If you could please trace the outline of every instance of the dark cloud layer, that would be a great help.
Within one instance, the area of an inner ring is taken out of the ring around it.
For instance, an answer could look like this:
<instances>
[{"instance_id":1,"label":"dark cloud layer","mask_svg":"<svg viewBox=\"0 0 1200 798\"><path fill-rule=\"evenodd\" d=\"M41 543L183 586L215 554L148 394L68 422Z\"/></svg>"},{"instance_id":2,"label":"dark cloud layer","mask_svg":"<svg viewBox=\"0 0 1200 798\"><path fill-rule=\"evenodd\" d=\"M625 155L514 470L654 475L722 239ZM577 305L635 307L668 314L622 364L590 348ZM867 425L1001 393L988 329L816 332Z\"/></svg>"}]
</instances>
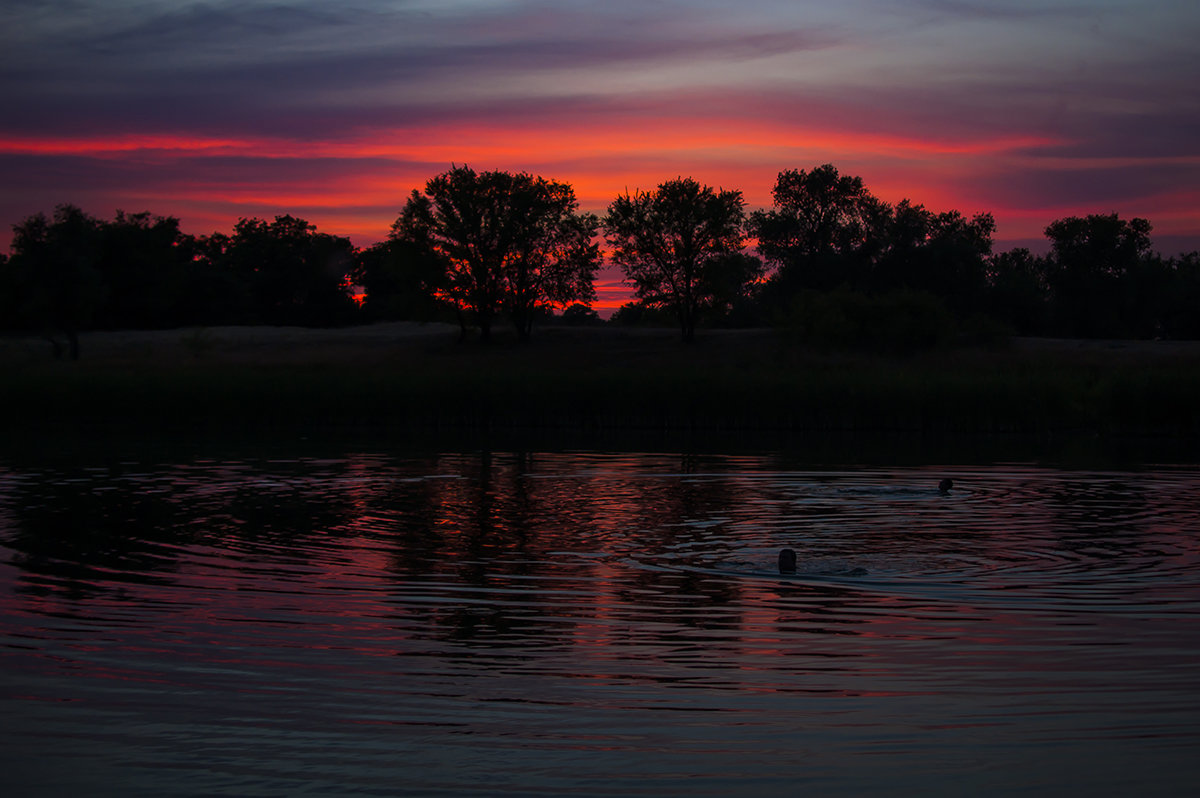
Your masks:
<instances>
[{"instance_id":1,"label":"dark cloud layer","mask_svg":"<svg viewBox=\"0 0 1200 798\"><path fill-rule=\"evenodd\" d=\"M469 115L476 99L455 98L456 91L485 77L520 79L565 70L641 69L761 58L827 46L828 42L816 33L762 28L742 32L708 31L705 38L682 38L659 32L622 29L620 38L575 18L566 30L491 35L471 18L453 18L433 24L416 15L386 15L347 8L338 13L275 6L226 8L199 5L91 32L71 26L49 41L16 43L12 69L0 72L0 91L22 110L11 126L24 132L61 128L82 117L98 133L133 128L156 131L203 130L322 136L345 125L391 125L429 113L422 96L440 86L445 105L458 104ZM369 27L373 21L398 33L393 38ZM360 104L346 98L347 93L368 96ZM569 84L558 93L571 95Z\"/></svg>"}]
</instances>

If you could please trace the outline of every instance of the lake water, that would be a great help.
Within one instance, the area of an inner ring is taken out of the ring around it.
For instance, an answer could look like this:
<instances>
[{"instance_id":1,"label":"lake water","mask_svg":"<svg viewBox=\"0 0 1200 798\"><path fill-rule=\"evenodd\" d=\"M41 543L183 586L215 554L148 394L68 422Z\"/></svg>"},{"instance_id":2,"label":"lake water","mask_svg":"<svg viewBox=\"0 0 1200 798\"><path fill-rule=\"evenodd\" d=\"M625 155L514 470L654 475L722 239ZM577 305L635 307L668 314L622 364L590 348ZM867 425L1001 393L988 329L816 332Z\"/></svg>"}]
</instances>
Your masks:
<instances>
[{"instance_id":1,"label":"lake water","mask_svg":"<svg viewBox=\"0 0 1200 798\"><path fill-rule=\"evenodd\" d=\"M0 463L0 764L6 795L716 795L1002 794L1183 795L1200 785L1200 468L1165 466L1129 471L1086 471L1019 465L828 469L791 465L779 458L576 453L403 455L366 453L324 458L191 458L57 465ZM785 545L801 553L798 574L779 575L775 555ZM957 483L947 496L935 488L944 475Z\"/></svg>"}]
</instances>

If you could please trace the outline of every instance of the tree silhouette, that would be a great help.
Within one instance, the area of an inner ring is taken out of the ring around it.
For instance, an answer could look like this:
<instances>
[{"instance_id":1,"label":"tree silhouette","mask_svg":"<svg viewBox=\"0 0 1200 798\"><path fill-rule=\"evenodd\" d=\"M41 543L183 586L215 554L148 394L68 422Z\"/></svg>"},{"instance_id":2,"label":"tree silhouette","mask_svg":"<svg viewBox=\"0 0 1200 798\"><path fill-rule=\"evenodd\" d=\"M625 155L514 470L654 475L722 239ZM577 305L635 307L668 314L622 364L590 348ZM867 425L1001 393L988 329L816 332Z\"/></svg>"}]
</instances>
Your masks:
<instances>
[{"instance_id":1,"label":"tree silhouette","mask_svg":"<svg viewBox=\"0 0 1200 798\"><path fill-rule=\"evenodd\" d=\"M564 307L576 303L589 303L595 300L594 278L600 264L599 246L594 240L599 223L595 214L576 214L578 204L570 185L545 181L539 178L531 185L523 185L522 190L514 192L513 203L520 221L516 252L508 270L508 307L520 338L528 340L539 306Z\"/></svg>"},{"instance_id":2,"label":"tree silhouette","mask_svg":"<svg viewBox=\"0 0 1200 798\"><path fill-rule=\"evenodd\" d=\"M358 252L358 277L365 292L363 307L366 317L371 320L406 320L429 321L436 319L445 312L445 306L436 299L437 294L444 290L445 267L442 261L427 247L401 237L394 232L385 240Z\"/></svg>"},{"instance_id":3,"label":"tree silhouette","mask_svg":"<svg viewBox=\"0 0 1200 798\"><path fill-rule=\"evenodd\" d=\"M462 321L467 313L473 316L483 340L490 340L493 324L503 309L509 311L520 338L528 339L538 306L564 306L576 301L589 302L594 298L593 280L600 263L599 249L593 240L599 222L593 214L579 214L573 189L569 185L526 174L495 171L478 173L466 166L454 168L429 180L423 193L414 190L393 228L393 237L425 247L442 263L446 273L437 294L457 307Z\"/></svg>"},{"instance_id":4,"label":"tree silhouette","mask_svg":"<svg viewBox=\"0 0 1200 798\"><path fill-rule=\"evenodd\" d=\"M809 341L886 343L887 327L912 330L911 340L947 339L944 328L965 341L1003 328L1030 335L1200 338L1200 252L1169 259L1150 251L1150 222L1111 213L1059 219L1044 228L1052 251L1042 258L1022 249L992 254L995 221L990 214L937 213L907 199L892 207L872 195L862 180L826 164L809 170L782 170L773 189L774 207L747 215L740 191L715 190L684 177L613 200L604 219L580 212L572 186L531 175L453 167L412 193L386 240L363 250L294 216L240 220L232 232L195 237L182 232L178 218L119 211L111 222L94 218L71 204L17 223L9 254L0 253L0 328L44 332L61 357L64 333L71 358L80 357L80 332L87 329L148 329L197 324L341 324L367 320L459 318L460 325L477 324L486 341L497 318L508 317L524 341L537 320L563 308L566 323L596 323L594 279L601 260L596 234L601 228L636 297L611 317L616 325L679 325L685 340L693 340L699 319L712 326L780 325ZM764 260L741 250L748 236L774 273L764 281ZM366 287L366 301L360 311L348 292L351 283ZM931 318L927 331L916 324L921 313Z\"/></svg>"},{"instance_id":5,"label":"tree silhouette","mask_svg":"<svg viewBox=\"0 0 1200 798\"><path fill-rule=\"evenodd\" d=\"M318 326L345 323L352 321L356 307L348 291L348 278L354 267L354 248L348 238L317 232L315 226L300 218L285 215L276 217L273 222L243 218L236 224L232 237L212 236L206 244L208 256L218 268L232 275L246 286L250 303L248 321L271 324Z\"/></svg>"},{"instance_id":6,"label":"tree silhouette","mask_svg":"<svg viewBox=\"0 0 1200 798\"><path fill-rule=\"evenodd\" d=\"M737 252L712 259L705 270L702 294L706 299L702 312L710 320L730 326L748 326L747 319L752 320L757 310L755 306L765 269L765 265L759 257L743 252Z\"/></svg>"},{"instance_id":7,"label":"tree silhouette","mask_svg":"<svg viewBox=\"0 0 1200 798\"><path fill-rule=\"evenodd\" d=\"M565 308L561 316L561 321L565 324L573 326L592 326L602 324L603 322L598 313L592 308L581 303L573 303L569 307Z\"/></svg>"},{"instance_id":8,"label":"tree silhouette","mask_svg":"<svg viewBox=\"0 0 1200 798\"><path fill-rule=\"evenodd\" d=\"M60 205L51 220L39 212L15 226L10 257L5 265L8 275L4 281L15 296L13 304L20 326L62 332L67 338L70 357L74 360L80 357L79 333L89 327L108 294L99 266L99 256L102 231L100 222L73 205ZM61 355L60 345L51 337L56 357Z\"/></svg>"},{"instance_id":9,"label":"tree silhouette","mask_svg":"<svg viewBox=\"0 0 1200 798\"><path fill-rule=\"evenodd\" d=\"M118 211L113 221L95 219L74 206L60 206L52 220L39 213L14 227L13 258L2 267L0 307L4 326L65 332L72 357L79 355L78 333L84 329L150 329L227 320L220 311L230 306L237 295L232 281L214 280L220 271L205 257L210 250L207 239L198 240L181 232L178 218Z\"/></svg>"},{"instance_id":10,"label":"tree silhouette","mask_svg":"<svg viewBox=\"0 0 1200 798\"><path fill-rule=\"evenodd\" d=\"M1200 305L1200 252L1193 252L1163 261L1160 257L1156 259L1167 277L1163 287L1161 299L1161 311L1158 319L1161 326L1155 331L1155 335L1164 335L1176 338L1200 339L1200 313L1196 313Z\"/></svg>"},{"instance_id":11,"label":"tree silhouette","mask_svg":"<svg viewBox=\"0 0 1200 798\"><path fill-rule=\"evenodd\" d=\"M172 217L153 216L148 212L129 214L118 210L114 220L100 223L100 243L97 264L107 287L107 299L96 313L95 326L104 329L163 328L196 321L184 309L196 285L193 264L196 252L195 239L180 232L179 219Z\"/></svg>"},{"instance_id":12,"label":"tree silhouette","mask_svg":"<svg viewBox=\"0 0 1200 798\"><path fill-rule=\"evenodd\" d=\"M672 311L660 305L649 306L641 301L634 300L623 304L610 316L609 323L616 326L633 327L670 327L679 323Z\"/></svg>"},{"instance_id":13,"label":"tree silhouette","mask_svg":"<svg viewBox=\"0 0 1200 798\"><path fill-rule=\"evenodd\" d=\"M744 201L740 191L715 190L690 178L678 178L661 184L655 191L621 195L613 201L603 222L606 238L612 249L612 260L621 267L628 282L634 286L636 297L646 306L671 308L678 320L684 341L693 342L701 309L716 302L715 288L729 289L716 276L728 277L727 259L737 254L744 244Z\"/></svg>"},{"instance_id":14,"label":"tree silhouette","mask_svg":"<svg viewBox=\"0 0 1200 798\"><path fill-rule=\"evenodd\" d=\"M779 173L773 191L774 209L751 213L749 230L758 239L759 252L779 269L775 279L789 292L807 288L828 290L844 284L860 290L881 244L880 233L888 220L888 206L868 192L861 177L841 176L833 165L826 164L810 170L786 170Z\"/></svg>"},{"instance_id":15,"label":"tree silhouette","mask_svg":"<svg viewBox=\"0 0 1200 798\"><path fill-rule=\"evenodd\" d=\"M915 290L928 292L943 298L949 308L962 316L980 309L987 287L987 262L992 253L992 236L996 224L991 214L978 214L969 220L957 211L934 213L906 199L881 214L879 252L868 286L871 291Z\"/></svg>"},{"instance_id":16,"label":"tree silhouette","mask_svg":"<svg viewBox=\"0 0 1200 798\"><path fill-rule=\"evenodd\" d=\"M1051 244L1048 273L1048 280L1061 329L1069 334L1091 337L1127 334L1133 299L1129 287L1137 272L1145 263L1150 251L1150 222L1140 217L1125 221L1115 213L1107 215L1096 214L1085 217L1067 217L1051 223L1044 231Z\"/></svg>"},{"instance_id":17,"label":"tree silhouette","mask_svg":"<svg viewBox=\"0 0 1200 798\"><path fill-rule=\"evenodd\" d=\"M993 318L1009 326L1019 334L1028 335L1046 334L1049 309L1049 291L1046 272L1046 259L1035 256L1028 248L1016 248L1009 251L995 254L989 260L987 266L988 295L987 302L987 312Z\"/></svg>"},{"instance_id":18,"label":"tree silhouette","mask_svg":"<svg viewBox=\"0 0 1200 798\"><path fill-rule=\"evenodd\" d=\"M9 257L6 253L0 252L0 329L10 329L16 326L16 315L17 309L12 282L13 276L9 268Z\"/></svg>"}]
</instances>

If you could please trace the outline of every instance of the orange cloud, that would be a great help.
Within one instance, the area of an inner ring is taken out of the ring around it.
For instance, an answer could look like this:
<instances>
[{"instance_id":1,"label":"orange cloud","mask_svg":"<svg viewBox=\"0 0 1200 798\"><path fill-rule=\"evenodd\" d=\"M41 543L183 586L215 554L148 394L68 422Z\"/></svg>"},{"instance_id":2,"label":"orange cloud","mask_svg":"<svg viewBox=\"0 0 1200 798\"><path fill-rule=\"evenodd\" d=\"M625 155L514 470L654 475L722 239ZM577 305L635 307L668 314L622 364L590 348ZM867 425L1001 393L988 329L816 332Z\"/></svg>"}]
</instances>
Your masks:
<instances>
[{"instance_id":1,"label":"orange cloud","mask_svg":"<svg viewBox=\"0 0 1200 798\"><path fill-rule=\"evenodd\" d=\"M473 160L533 159L542 162L631 154L642 159L653 153L703 153L710 157L739 160L755 153L794 149L812 149L833 154L848 153L971 155L993 154L1054 145L1062 142L1038 136L1010 136L967 140L918 138L837 130L808 130L772 123L697 117L656 120L615 120L612 126L597 129L593 124L548 128L490 127L471 125L376 131L368 136L331 141L270 138L241 139L139 134L107 137L0 138L0 153L37 155L100 155L146 152L305 158L380 158L432 163Z\"/></svg>"},{"instance_id":2,"label":"orange cloud","mask_svg":"<svg viewBox=\"0 0 1200 798\"><path fill-rule=\"evenodd\" d=\"M261 145L260 141L165 135L135 135L108 137L94 137L22 138L10 137L0 138L0 153L31 155L69 155L98 156L157 151L181 153L202 153L210 155L252 152Z\"/></svg>"}]
</instances>

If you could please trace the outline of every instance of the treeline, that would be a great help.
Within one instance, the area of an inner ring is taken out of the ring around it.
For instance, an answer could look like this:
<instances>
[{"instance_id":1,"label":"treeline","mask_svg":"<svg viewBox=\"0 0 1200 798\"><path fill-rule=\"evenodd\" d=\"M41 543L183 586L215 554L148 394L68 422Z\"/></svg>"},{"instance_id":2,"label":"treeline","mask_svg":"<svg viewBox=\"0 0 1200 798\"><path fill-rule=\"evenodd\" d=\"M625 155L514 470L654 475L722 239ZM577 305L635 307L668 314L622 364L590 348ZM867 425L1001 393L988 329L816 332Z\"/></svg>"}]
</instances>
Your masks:
<instances>
[{"instance_id":1,"label":"treeline","mask_svg":"<svg viewBox=\"0 0 1200 798\"><path fill-rule=\"evenodd\" d=\"M112 221L97 219L70 205L58 207L51 219L40 213L15 226L10 256L0 256L0 325L9 330L31 330L43 333L54 343L56 357L65 346L73 359L79 357L79 334L86 330L154 329L228 324L333 325L354 323L360 312L348 289L359 255L348 238L320 233L307 221L284 215L270 222L250 218L239 221L232 233L197 237L182 233L177 218L119 212Z\"/></svg>"},{"instance_id":2,"label":"treeline","mask_svg":"<svg viewBox=\"0 0 1200 798\"><path fill-rule=\"evenodd\" d=\"M0 255L0 327L63 336L72 357L77 357L80 331L241 324L332 326L386 320L453 320L487 340L496 324L511 324L520 338L529 338L536 321L560 312L564 322L596 323L594 281L605 255L622 271L635 296L613 316L612 324L675 324L686 341L704 326L777 326L812 344L893 350L926 347L956 339L987 339L1009 335L1200 338L1200 254L1166 258L1150 250L1150 222L1111 214L1059 219L1045 228L1050 250L1042 257L1024 249L993 253L994 220L989 213L967 218L957 211L933 212L907 199L893 206L873 196L859 177L843 176L831 165L779 173L771 208L747 213L741 191L713 189L687 177L615 198L604 216L580 212L572 186L523 173L452 168L412 193L384 242L361 249L294 216L240 220L231 233L196 237L181 232L178 218L118 212L114 220L99 220L70 205L17 223L9 256Z\"/></svg>"}]
</instances>

